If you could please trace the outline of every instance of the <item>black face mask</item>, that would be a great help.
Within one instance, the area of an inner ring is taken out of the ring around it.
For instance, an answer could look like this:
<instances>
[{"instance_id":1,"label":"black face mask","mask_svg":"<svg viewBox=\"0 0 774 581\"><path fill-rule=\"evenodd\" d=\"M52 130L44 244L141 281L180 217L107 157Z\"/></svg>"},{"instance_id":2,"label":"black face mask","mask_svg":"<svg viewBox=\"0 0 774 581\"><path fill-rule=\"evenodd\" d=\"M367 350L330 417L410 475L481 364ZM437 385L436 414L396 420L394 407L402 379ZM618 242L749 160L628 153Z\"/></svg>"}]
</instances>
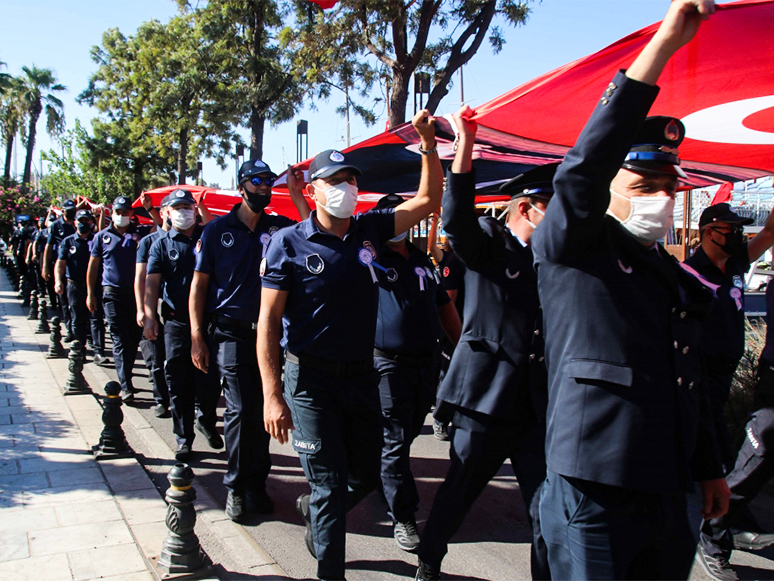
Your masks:
<instances>
[{"instance_id":1,"label":"black face mask","mask_svg":"<svg viewBox=\"0 0 774 581\"><path fill-rule=\"evenodd\" d=\"M244 190L243 198L251 210L256 213L260 213L271 202L271 194L265 195L255 193L251 193L246 190Z\"/></svg>"},{"instance_id":2,"label":"black face mask","mask_svg":"<svg viewBox=\"0 0 774 581\"><path fill-rule=\"evenodd\" d=\"M65 219L69 221L74 220L76 212L76 210L74 209L69 209L65 210Z\"/></svg>"},{"instance_id":3,"label":"black face mask","mask_svg":"<svg viewBox=\"0 0 774 581\"><path fill-rule=\"evenodd\" d=\"M77 230L79 234L84 235L90 233L92 230L92 225L88 223L78 222L77 226Z\"/></svg>"},{"instance_id":4,"label":"black face mask","mask_svg":"<svg viewBox=\"0 0 774 581\"><path fill-rule=\"evenodd\" d=\"M713 239L712 241L717 245L725 252L730 255L736 254L744 245L744 238L742 229L733 229L732 231L724 235L725 240L725 244L720 244Z\"/></svg>"}]
</instances>

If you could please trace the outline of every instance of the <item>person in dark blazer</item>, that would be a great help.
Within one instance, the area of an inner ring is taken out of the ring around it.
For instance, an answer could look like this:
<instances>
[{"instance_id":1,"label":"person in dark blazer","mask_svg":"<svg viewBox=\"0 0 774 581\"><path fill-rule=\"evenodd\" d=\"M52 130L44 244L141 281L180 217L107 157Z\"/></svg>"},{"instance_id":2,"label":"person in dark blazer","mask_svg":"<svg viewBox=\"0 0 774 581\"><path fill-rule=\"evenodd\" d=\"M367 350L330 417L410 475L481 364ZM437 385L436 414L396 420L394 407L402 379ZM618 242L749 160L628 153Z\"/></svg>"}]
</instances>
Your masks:
<instances>
[{"instance_id":1,"label":"person in dark blazer","mask_svg":"<svg viewBox=\"0 0 774 581\"><path fill-rule=\"evenodd\" d=\"M508 221L504 225L489 217L478 218L475 211L475 172L472 166L472 153L477 124L470 119L473 113L466 105L454 115L461 141L447 178L448 187L443 198L445 228L453 250L466 267L463 333L438 393L437 414L450 418L451 462L445 479L435 496L430 514L422 533L418 550L419 564L416 580L439 579L441 563L448 549L448 542L460 527L472 504L507 459L511 461L528 514L537 490L545 477L545 462L543 450L546 391L544 370L536 371L543 381L533 382L536 367L544 367L542 347L536 355L535 344L542 343L541 318L530 240L553 194L552 180L557 164L538 167L503 184L500 191L511 194ZM532 559L533 575L538 578L549 578L545 565L545 550L536 525Z\"/></svg>"},{"instance_id":2,"label":"person in dark blazer","mask_svg":"<svg viewBox=\"0 0 774 581\"><path fill-rule=\"evenodd\" d=\"M698 350L701 322L711 303L713 292L687 271L657 243L671 226L675 191L681 174L677 148L685 132L679 120L663 117L644 120L659 90L654 84L672 54L692 39L702 21L715 11L714 2L702 0L674 0L657 32L628 70L619 72L607 87L574 147L567 153L554 178L555 195L541 227L533 236L540 298L544 313L549 390L546 443L547 477L541 491L539 513L552 577L559 579L687 579L696 549L686 507L686 494L698 480L703 494L702 516L713 519L727 511L729 495L707 415Z\"/></svg>"}]
</instances>

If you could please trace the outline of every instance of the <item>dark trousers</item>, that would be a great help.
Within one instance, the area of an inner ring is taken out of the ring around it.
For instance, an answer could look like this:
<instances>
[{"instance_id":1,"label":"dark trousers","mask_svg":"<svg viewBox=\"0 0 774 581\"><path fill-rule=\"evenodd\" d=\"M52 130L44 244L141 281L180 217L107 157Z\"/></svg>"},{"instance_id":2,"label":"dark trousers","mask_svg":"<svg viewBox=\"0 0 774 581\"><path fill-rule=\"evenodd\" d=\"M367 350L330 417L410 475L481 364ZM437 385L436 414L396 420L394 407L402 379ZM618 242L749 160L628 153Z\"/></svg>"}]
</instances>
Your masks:
<instances>
[{"instance_id":1,"label":"dark trousers","mask_svg":"<svg viewBox=\"0 0 774 581\"><path fill-rule=\"evenodd\" d=\"M346 513L378 486L382 435L378 388L379 376L375 369L362 375L340 376L285 361L284 396L291 411L294 426L293 443L312 491L309 505L314 543L318 561L317 576L322 579L345 579L345 549Z\"/></svg>"},{"instance_id":2,"label":"dark trousers","mask_svg":"<svg viewBox=\"0 0 774 581\"><path fill-rule=\"evenodd\" d=\"M75 331L73 323L73 319L68 295L69 293L67 288L63 294L58 296L62 314L62 320L64 324L65 334L70 334L75 335ZM54 278L53 273L51 278Z\"/></svg>"},{"instance_id":3,"label":"dark trousers","mask_svg":"<svg viewBox=\"0 0 774 581\"><path fill-rule=\"evenodd\" d=\"M98 307L94 314L89 311L86 304L87 291L85 282L80 286L68 280L66 291L68 298L68 305L71 316L73 334L85 350L87 341L90 335L95 354L103 354L105 333L102 304L102 300L98 299Z\"/></svg>"},{"instance_id":4,"label":"dark trousers","mask_svg":"<svg viewBox=\"0 0 774 581\"><path fill-rule=\"evenodd\" d=\"M205 373L194 366L191 356L191 328L189 323L167 319L164 336L166 356L164 370L169 392L170 407L173 420L173 429L178 445L186 444L191 445L194 439L195 404L198 395L203 404L210 426L214 428L218 400L220 396L220 385L215 368Z\"/></svg>"},{"instance_id":5,"label":"dark trousers","mask_svg":"<svg viewBox=\"0 0 774 581\"><path fill-rule=\"evenodd\" d=\"M151 341L142 337L139 347L153 384L153 393L156 404L168 408L170 404L168 384L165 377L164 364L166 358L166 354L164 334L164 326L161 321L157 319L158 327L157 339Z\"/></svg>"},{"instance_id":6,"label":"dark trousers","mask_svg":"<svg viewBox=\"0 0 774 581\"><path fill-rule=\"evenodd\" d=\"M733 468L735 459L731 450L730 439L724 412L724 406L729 397L731 387L733 380L735 365L707 365L708 371L705 375L707 386L707 392L717 441L724 470L727 475Z\"/></svg>"},{"instance_id":7,"label":"dark trousers","mask_svg":"<svg viewBox=\"0 0 774 581\"><path fill-rule=\"evenodd\" d=\"M410 465L410 446L419 434L435 397L435 391L438 379L438 368L429 361L423 366L411 366L378 356L374 359L374 365L380 375L379 392L383 422L383 443L381 457L381 481L390 516L394 522L413 521L419 504L419 497Z\"/></svg>"},{"instance_id":8,"label":"dark trousers","mask_svg":"<svg viewBox=\"0 0 774 581\"><path fill-rule=\"evenodd\" d=\"M225 445L228 458L228 468L223 481L226 487L238 494L263 490L271 468L269 449L270 435L264 430L263 413L263 396L256 351L256 331L223 323L214 323L211 332L211 362L216 360L223 386L227 406L223 415Z\"/></svg>"},{"instance_id":9,"label":"dark trousers","mask_svg":"<svg viewBox=\"0 0 774 581\"><path fill-rule=\"evenodd\" d=\"M142 330L136 323L136 304L132 289L113 289L103 292L103 306L110 329L111 336L113 343L113 353L116 371L121 388L124 391L133 389L132 376L132 369L136 358Z\"/></svg>"},{"instance_id":10,"label":"dark trousers","mask_svg":"<svg viewBox=\"0 0 774 581\"><path fill-rule=\"evenodd\" d=\"M549 471L540 496L540 523L547 546L551 573L554 579L667 579L672 580L687 579L694 559L696 544L690 529L684 492L672 494L647 492L565 477Z\"/></svg>"},{"instance_id":11,"label":"dark trousers","mask_svg":"<svg viewBox=\"0 0 774 581\"><path fill-rule=\"evenodd\" d=\"M704 551L711 556L729 559L733 549L733 541L731 529L745 517L746 508L768 481L774 478L774 407L767 407L754 412L745 429L746 437L738 454L734 470L725 478L731 491L729 510L723 517L703 522L701 529L700 541Z\"/></svg>"},{"instance_id":12,"label":"dark trousers","mask_svg":"<svg viewBox=\"0 0 774 581\"><path fill-rule=\"evenodd\" d=\"M542 579L550 578L547 571L545 549L537 512L537 493L545 477L546 471L544 450L545 428L542 423L526 432L513 422L467 410L457 408L451 418L450 437L450 465L445 479L436 493L428 519L422 532L418 556L425 564L440 570L442 560L448 551L448 543L458 530L472 505L509 457L527 510L528 519L533 529L532 564L533 578Z\"/></svg>"}]
</instances>

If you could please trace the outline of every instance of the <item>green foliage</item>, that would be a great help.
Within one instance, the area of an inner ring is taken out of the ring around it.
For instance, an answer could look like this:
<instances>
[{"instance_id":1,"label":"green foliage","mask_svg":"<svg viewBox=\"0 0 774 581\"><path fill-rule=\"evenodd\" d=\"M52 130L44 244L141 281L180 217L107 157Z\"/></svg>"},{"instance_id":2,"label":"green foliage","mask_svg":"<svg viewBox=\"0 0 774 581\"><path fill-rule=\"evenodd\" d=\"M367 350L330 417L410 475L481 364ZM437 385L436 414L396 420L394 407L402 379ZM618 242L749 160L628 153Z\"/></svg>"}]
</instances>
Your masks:
<instances>
[{"instance_id":1,"label":"green foliage","mask_svg":"<svg viewBox=\"0 0 774 581\"><path fill-rule=\"evenodd\" d=\"M0 186L0 237L7 241L11 235L16 216L20 214L26 214L32 217L39 216L45 216L50 200L47 194L39 193L33 193L25 194L19 185L7 187Z\"/></svg>"},{"instance_id":2,"label":"green foliage","mask_svg":"<svg viewBox=\"0 0 774 581\"><path fill-rule=\"evenodd\" d=\"M732 450L736 451L740 448L745 436L745 427L753 410L753 395L757 381L757 374L760 356L766 341L766 322L762 320L751 321L745 318L745 353L736 369L728 400L724 407L725 419L728 427Z\"/></svg>"}]
</instances>

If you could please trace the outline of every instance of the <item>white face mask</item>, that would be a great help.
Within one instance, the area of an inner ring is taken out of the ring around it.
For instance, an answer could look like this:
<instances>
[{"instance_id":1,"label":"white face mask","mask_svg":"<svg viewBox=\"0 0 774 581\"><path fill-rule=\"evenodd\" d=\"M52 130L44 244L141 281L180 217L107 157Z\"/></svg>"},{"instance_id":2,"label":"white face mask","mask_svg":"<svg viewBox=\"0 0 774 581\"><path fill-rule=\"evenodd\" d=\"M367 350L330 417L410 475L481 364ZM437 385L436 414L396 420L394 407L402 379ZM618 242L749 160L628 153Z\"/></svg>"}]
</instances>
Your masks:
<instances>
[{"instance_id":1,"label":"white face mask","mask_svg":"<svg viewBox=\"0 0 774 581\"><path fill-rule=\"evenodd\" d=\"M628 199L631 205L630 215L624 220L619 220L624 227L634 238L643 243L650 244L665 237L673 222L673 215L675 200L669 196L634 196ZM610 189L611 194L624 199L627 198Z\"/></svg>"},{"instance_id":2,"label":"white face mask","mask_svg":"<svg viewBox=\"0 0 774 581\"><path fill-rule=\"evenodd\" d=\"M532 204L530 202L530 207L544 217L545 216L545 212L541 210ZM535 224L531 221L528 219L526 219L527 223L534 229L538 226Z\"/></svg>"},{"instance_id":3,"label":"white face mask","mask_svg":"<svg viewBox=\"0 0 774 581\"><path fill-rule=\"evenodd\" d=\"M125 227L129 225L131 221L131 216L126 216L120 215L114 212L112 215L112 221L115 226L119 228Z\"/></svg>"},{"instance_id":4,"label":"white face mask","mask_svg":"<svg viewBox=\"0 0 774 581\"><path fill-rule=\"evenodd\" d=\"M177 230L186 230L192 227L195 223L195 211L192 209L172 209L170 213L170 220L173 227Z\"/></svg>"},{"instance_id":5,"label":"white face mask","mask_svg":"<svg viewBox=\"0 0 774 581\"><path fill-rule=\"evenodd\" d=\"M352 216L357 204L357 199L358 187L347 182L343 182L339 184L328 186L322 190L326 197L327 204L322 207L332 216L342 219L348 218Z\"/></svg>"}]
</instances>

